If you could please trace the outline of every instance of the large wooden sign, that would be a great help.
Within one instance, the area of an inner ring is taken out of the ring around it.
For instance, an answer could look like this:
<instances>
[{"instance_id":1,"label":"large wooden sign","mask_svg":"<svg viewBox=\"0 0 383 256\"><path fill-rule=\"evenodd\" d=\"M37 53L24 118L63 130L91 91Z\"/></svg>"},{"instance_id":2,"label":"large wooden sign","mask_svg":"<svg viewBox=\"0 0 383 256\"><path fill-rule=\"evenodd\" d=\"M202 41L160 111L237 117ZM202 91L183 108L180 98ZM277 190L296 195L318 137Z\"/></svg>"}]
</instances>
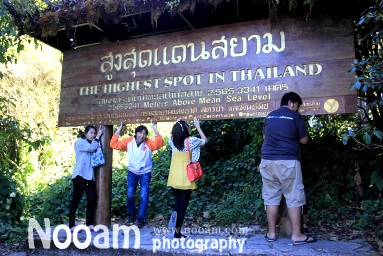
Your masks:
<instances>
[{"instance_id":1,"label":"large wooden sign","mask_svg":"<svg viewBox=\"0 0 383 256\"><path fill-rule=\"evenodd\" d=\"M303 20L285 18L272 27L268 20L253 21L209 28L154 36L106 44L64 52L59 118L59 126L76 126L90 124L146 123L150 121L173 121L179 118L188 120L196 116L202 119L221 119L265 117L268 113L280 106L280 100L284 93L291 91L298 93L304 100L303 106L300 110L303 115L357 112L356 94L349 90L349 86L354 77L346 73L354 58L354 45L351 19Z\"/></svg>"}]
</instances>

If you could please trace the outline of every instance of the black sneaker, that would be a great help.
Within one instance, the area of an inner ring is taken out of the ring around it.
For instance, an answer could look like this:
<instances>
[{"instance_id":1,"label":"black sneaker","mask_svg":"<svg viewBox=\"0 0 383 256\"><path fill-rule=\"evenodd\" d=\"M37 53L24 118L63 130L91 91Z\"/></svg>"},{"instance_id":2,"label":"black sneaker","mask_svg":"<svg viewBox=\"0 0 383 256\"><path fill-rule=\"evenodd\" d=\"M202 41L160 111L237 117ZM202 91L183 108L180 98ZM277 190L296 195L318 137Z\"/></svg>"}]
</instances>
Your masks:
<instances>
[{"instance_id":1,"label":"black sneaker","mask_svg":"<svg viewBox=\"0 0 383 256\"><path fill-rule=\"evenodd\" d=\"M144 219L142 218L138 218L136 224L138 228L142 228L145 224Z\"/></svg>"},{"instance_id":2,"label":"black sneaker","mask_svg":"<svg viewBox=\"0 0 383 256\"><path fill-rule=\"evenodd\" d=\"M133 225L135 221L136 220L135 215L129 215L127 219L127 224L129 225Z\"/></svg>"}]
</instances>

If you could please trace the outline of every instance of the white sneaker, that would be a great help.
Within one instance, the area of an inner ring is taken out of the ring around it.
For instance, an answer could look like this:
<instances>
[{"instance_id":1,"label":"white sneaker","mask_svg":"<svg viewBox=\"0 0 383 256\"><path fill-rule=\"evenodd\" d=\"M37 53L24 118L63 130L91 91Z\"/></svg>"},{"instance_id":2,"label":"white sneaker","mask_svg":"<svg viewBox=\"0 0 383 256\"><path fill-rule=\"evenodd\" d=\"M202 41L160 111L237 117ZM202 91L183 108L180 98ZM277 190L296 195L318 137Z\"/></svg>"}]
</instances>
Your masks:
<instances>
[{"instance_id":1,"label":"white sneaker","mask_svg":"<svg viewBox=\"0 0 383 256\"><path fill-rule=\"evenodd\" d=\"M177 213L178 212L174 211L173 212L171 215L169 222L169 227L170 229L174 229L176 226L177 217Z\"/></svg>"}]
</instances>

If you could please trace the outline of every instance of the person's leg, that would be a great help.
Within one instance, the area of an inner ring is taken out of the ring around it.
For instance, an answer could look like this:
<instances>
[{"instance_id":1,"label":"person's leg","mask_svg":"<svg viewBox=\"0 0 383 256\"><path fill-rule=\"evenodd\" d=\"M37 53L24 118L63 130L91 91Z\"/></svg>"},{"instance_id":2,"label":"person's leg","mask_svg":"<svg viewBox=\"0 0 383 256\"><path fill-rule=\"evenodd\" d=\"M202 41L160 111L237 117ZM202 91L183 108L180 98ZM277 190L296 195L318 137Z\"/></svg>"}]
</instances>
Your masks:
<instances>
[{"instance_id":1,"label":"person's leg","mask_svg":"<svg viewBox=\"0 0 383 256\"><path fill-rule=\"evenodd\" d=\"M282 185L282 190L284 195L286 199L287 209L292 230L292 234L291 239L293 242L302 241L311 242L316 240L302 233L301 227L301 221L302 207L306 202L302 175L300 162L296 160L286 160L281 162L281 168L283 168L283 173L284 175Z\"/></svg>"},{"instance_id":2,"label":"person's leg","mask_svg":"<svg viewBox=\"0 0 383 256\"><path fill-rule=\"evenodd\" d=\"M266 209L268 224L268 231L266 235L269 239L276 239L276 227L278 215L279 207L279 205L266 205Z\"/></svg>"},{"instance_id":3,"label":"person's leg","mask_svg":"<svg viewBox=\"0 0 383 256\"><path fill-rule=\"evenodd\" d=\"M171 221L174 223L170 224L172 225L172 228L176 228L177 216L178 211L179 213L179 203L181 199L180 198L180 194L179 189L172 188L173 195L175 200L173 207L173 212L171 216L172 217L176 219ZM175 211L175 215L174 213ZM170 227L170 225L168 226Z\"/></svg>"},{"instance_id":4,"label":"person's leg","mask_svg":"<svg viewBox=\"0 0 383 256\"><path fill-rule=\"evenodd\" d=\"M75 226L75 216L77 208L78 205L80 201L86 185L86 181L81 177L80 176L76 176L73 180L72 178L73 188L72 200L71 202L69 212L69 228L71 228Z\"/></svg>"},{"instance_id":5,"label":"person's leg","mask_svg":"<svg viewBox=\"0 0 383 256\"><path fill-rule=\"evenodd\" d=\"M128 170L127 181L127 212L129 216L129 222L134 222L135 218L136 211L135 200L135 194L139 178L139 176L129 171Z\"/></svg>"},{"instance_id":6,"label":"person's leg","mask_svg":"<svg viewBox=\"0 0 383 256\"><path fill-rule=\"evenodd\" d=\"M288 208L288 212L291 225L292 229L292 233L291 240L294 242L300 241L304 241L307 239L306 243L307 242L315 241L316 240L312 237L309 237L301 232L301 215L302 207L300 206L301 207Z\"/></svg>"},{"instance_id":7,"label":"person's leg","mask_svg":"<svg viewBox=\"0 0 383 256\"><path fill-rule=\"evenodd\" d=\"M174 189L173 187L173 193L176 200L176 202L174 207L174 211L178 212L177 213L176 229L175 230L174 237L179 238L181 238L182 234L181 235L181 230L188 205L190 200L192 190L186 190Z\"/></svg>"},{"instance_id":8,"label":"person's leg","mask_svg":"<svg viewBox=\"0 0 383 256\"><path fill-rule=\"evenodd\" d=\"M95 181L91 180L87 180L86 182L86 186L85 190L87 198L86 218L86 224L87 226L94 225L94 218L96 203L96 190Z\"/></svg>"},{"instance_id":9,"label":"person's leg","mask_svg":"<svg viewBox=\"0 0 383 256\"><path fill-rule=\"evenodd\" d=\"M150 188L151 172L140 175L140 206L138 216L138 221L137 225L139 228L143 226L146 219L146 215L148 207L149 201Z\"/></svg>"},{"instance_id":10,"label":"person's leg","mask_svg":"<svg viewBox=\"0 0 383 256\"><path fill-rule=\"evenodd\" d=\"M262 178L262 197L264 201L266 208L267 217L268 221L268 231L266 234L266 240L271 241L277 237L276 229L276 225L278 216L279 205L282 197L282 193L281 184L278 177L279 169L275 162L276 161L262 159L260 165L260 171Z\"/></svg>"},{"instance_id":11,"label":"person's leg","mask_svg":"<svg viewBox=\"0 0 383 256\"><path fill-rule=\"evenodd\" d=\"M289 208L287 209L291 225L292 229L292 237L291 235L292 241L295 241L300 240L302 234L301 231L301 207L295 207L293 208Z\"/></svg>"},{"instance_id":12,"label":"person's leg","mask_svg":"<svg viewBox=\"0 0 383 256\"><path fill-rule=\"evenodd\" d=\"M175 199L175 202L173 206L173 211L176 211L177 212L179 207L178 203L180 199L179 198L179 189L172 188L173 195Z\"/></svg>"}]
</instances>

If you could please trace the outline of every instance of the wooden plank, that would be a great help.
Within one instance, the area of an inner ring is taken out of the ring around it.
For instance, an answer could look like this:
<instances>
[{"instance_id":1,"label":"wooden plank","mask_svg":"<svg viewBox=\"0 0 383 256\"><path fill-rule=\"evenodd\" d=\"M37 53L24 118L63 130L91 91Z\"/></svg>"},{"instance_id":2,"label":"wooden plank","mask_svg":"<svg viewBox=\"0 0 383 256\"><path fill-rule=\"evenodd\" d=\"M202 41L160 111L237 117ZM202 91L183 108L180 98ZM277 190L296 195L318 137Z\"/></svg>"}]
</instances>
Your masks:
<instances>
[{"instance_id":1,"label":"wooden plank","mask_svg":"<svg viewBox=\"0 0 383 256\"><path fill-rule=\"evenodd\" d=\"M62 87L60 99L59 126L76 126L91 123L95 124L144 123L150 120L159 121L173 121L178 118L190 119L196 116L205 119L249 118L262 117L279 106L279 101L283 94L289 91L295 91L304 99L305 103L301 110L304 115L320 114L351 113L357 112L356 94L348 89L354 76L346 73L354 58L353 36L351 19L343 18L304 21L286 18L271 29L268 20L255 21L135 39L115 43L111 43L64 52ZM108 65L106 60L113 61L112 65ZM329 109L331 103L336 105Z\"/></svg>"}]
</instances>

